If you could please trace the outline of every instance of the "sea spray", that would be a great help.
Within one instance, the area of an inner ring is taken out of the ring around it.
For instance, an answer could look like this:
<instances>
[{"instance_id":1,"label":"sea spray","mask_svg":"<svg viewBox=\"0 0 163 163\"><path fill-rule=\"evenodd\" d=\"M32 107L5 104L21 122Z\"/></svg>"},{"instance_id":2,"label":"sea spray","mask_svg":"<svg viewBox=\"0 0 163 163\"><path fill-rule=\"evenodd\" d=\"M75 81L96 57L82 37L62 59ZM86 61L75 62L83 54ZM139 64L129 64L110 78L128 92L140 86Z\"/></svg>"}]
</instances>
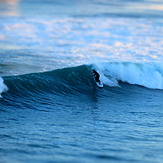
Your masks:
<instances>
[{"instance_id":1,"label":"sea spray","mask_svg":"<svg viewBox=\"0 0 163 163\"><path fill-rule=\"evenodd\" d=\"M6 85L5 85L3 80L0 76L0 98L1 96L2 98L1 93L7 91L8 89Z\"/></svg>"}]
</instances>

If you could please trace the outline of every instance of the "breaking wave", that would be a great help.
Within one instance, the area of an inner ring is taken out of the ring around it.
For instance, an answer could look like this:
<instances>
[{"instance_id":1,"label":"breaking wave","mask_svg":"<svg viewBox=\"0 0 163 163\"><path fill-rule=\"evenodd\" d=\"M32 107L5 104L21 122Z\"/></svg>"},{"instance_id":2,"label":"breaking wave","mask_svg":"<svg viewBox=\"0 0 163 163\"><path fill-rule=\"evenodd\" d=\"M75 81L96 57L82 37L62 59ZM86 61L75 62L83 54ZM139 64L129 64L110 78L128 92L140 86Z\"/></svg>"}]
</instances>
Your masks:
<instances>
[{"instance_id":1,"label":"breaking wave","mask_svg":"<svg viewBox=\"0 0 163 163\"><path fill-rule=\"evenodd\" d=\"M86 93L90 92L96 85L93 79L92 74L92 69L96 69L100 74L100 79L104 84L104 89L109 86L112 87L120 87L123 82L134 85L144 86L145 87L155 89L163 89L163 67L161 63L142 63L120 62L109 62L107 63L100 63L88 65L83 65L76 67L70 67L51 71L45 72L28 74L24 75L4 77L4 83L2 78L0 78L0 93L5 91L9 88L8 92L13 93L19 95L31 95L32 92L50 92L54 94L67 94Z\"/></svg>"}]
</instances>

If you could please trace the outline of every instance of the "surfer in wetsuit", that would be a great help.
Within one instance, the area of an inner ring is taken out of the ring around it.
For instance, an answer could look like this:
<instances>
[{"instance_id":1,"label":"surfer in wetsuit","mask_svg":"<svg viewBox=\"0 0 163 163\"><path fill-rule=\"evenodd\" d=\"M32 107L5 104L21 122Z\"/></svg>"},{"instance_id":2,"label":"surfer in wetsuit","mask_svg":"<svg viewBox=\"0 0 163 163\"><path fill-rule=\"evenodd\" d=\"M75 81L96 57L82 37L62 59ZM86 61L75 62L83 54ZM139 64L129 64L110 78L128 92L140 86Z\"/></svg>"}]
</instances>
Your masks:
<instances>
[{"instance_id":1,"label":"surfer in wetsuit","mask_svg":"<svg viewBox=\"0 0 163 163\"><path fill-rule=\"evenodd\" d=\"M96 82L99 82L100 84L100 79L99 81L100 76L98 72L93 69L93 75L95 78Z\"/></svg>"}]
</instances>

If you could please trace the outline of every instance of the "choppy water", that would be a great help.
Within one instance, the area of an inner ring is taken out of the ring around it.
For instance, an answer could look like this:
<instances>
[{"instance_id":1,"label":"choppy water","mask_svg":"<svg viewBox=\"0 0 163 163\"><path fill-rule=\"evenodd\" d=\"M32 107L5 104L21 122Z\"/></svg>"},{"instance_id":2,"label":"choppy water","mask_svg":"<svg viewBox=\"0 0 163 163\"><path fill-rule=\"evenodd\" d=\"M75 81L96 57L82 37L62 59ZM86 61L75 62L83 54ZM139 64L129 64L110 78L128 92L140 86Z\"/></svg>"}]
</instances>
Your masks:
<instances>
[{"instance_id":1,"label":"choppy water","mask_svg":"<svg viewBox=\"0 0 163 163\"><path fill-rule=\"evenodd\" d=\"M161 163L163 160L163 124L162 120L163 116L163 58L162 54L163 50L163 5L162 1L124 1L116 0L112 1L102 0L94 0L90 1L80 0L63 1L51 0L46 1L16 0L0 0L0 92L1 96L0 101L0 155L2 163L18 162L124 162L157 162ZM95 83L92 76L92 69L96 69L100 74L100 79L104 84L104 88L98 88Z\"/></svg>"}]
</instances>

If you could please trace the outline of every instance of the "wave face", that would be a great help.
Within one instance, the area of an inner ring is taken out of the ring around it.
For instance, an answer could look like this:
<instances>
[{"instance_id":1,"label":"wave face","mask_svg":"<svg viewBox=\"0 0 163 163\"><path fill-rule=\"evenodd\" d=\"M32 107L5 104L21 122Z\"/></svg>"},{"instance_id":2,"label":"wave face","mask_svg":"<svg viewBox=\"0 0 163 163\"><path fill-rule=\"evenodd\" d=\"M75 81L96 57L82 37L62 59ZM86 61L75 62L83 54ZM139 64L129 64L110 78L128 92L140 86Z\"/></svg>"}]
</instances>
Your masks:
<instances>
[{"instance_id":1,"label":"wave face","mask_svg":"<svg viewBox=\"0 0 163 163\"><path fill-rule=\"evenodd\" d=\"M45 92L52 93L57 95L74 94L78 93L79 92L88 91L89 87L92 85L93 81L91 71L89 66L82 65L84 66L82 66L77 67L60 69L52 71L45 72L39 73L35 73L17 76L13 76L5 77L4 78L6 84L9 88L10 93L15 94L19 96L26 95L30 95L33 93L41 93Z\"/></svg>"},{"instance_id":2,"label":"wave face","mask_svg":"<svg viewBox=\"0 0 163 163\"><path fill-rule=\"evenodd\" d=\"M1 86L0 93L7 90L7 86L10 92L19 96L26 95L30 95L35 92L39 93L40 92L48 92L58 95L85 93L91 93L95 85L92 75L92 69L96 69L100 74L100 80L104 83L104 87L108 86L113 87L120 87L119 81L124 82L129 84L143 86L148 88L157 89L163 89L163 68L162 64L150 63L140 63L118 62L111 62L107 63L100 63L88 65L84 65L76 67L72 67L61 69L45 72L39 73L25 74L27 75L14 76L4 77L5 85L0 77L0 82Z\"/></svg>"}]
</instances>

